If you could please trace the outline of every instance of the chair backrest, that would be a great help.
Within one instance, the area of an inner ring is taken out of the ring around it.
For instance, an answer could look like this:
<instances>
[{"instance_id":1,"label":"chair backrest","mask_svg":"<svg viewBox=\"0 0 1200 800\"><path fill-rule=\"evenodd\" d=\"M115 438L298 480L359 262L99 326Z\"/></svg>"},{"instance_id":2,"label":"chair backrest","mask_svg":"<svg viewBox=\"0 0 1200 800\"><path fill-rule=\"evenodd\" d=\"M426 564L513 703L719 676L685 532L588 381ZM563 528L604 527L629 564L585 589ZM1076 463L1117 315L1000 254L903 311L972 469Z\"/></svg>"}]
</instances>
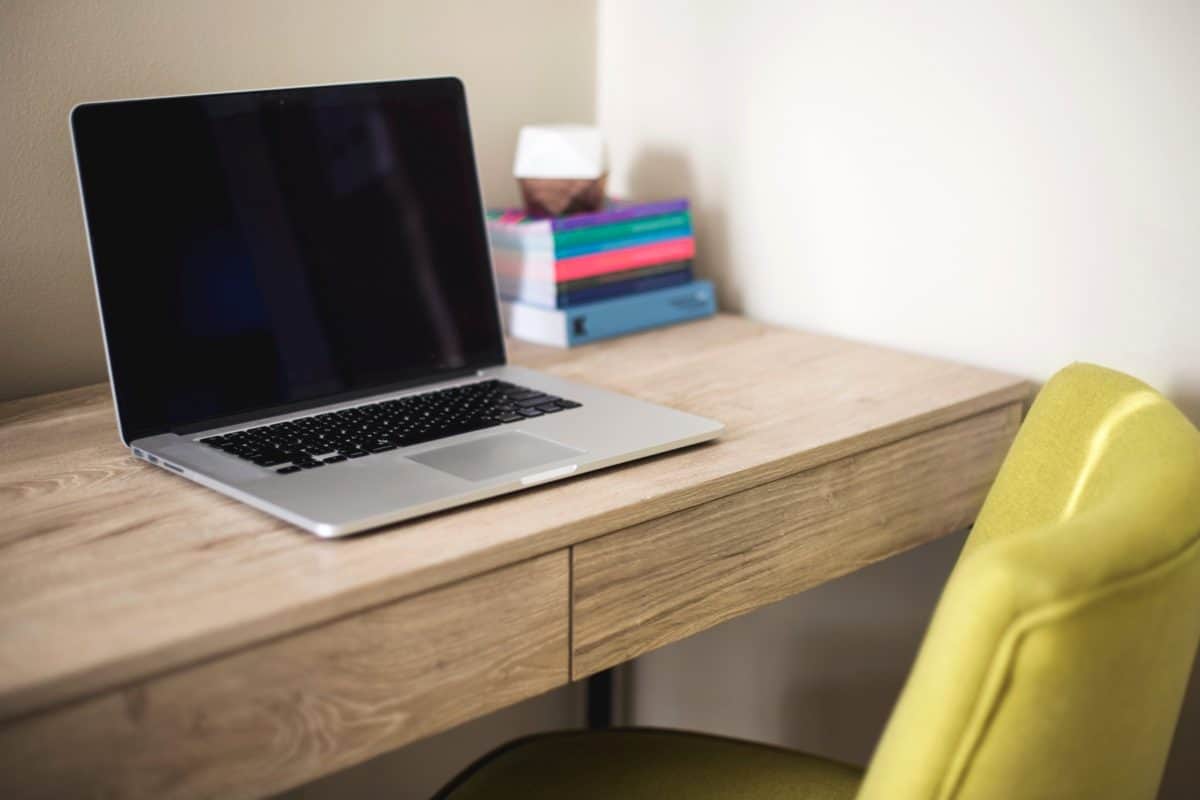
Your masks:
<instances>
[{"instance_id":1,"label":"chair backrest","mask_svg":"<svg viewBox=\"0 0 1200 800\"><path fill-rule=\"evenodd\" d=\"M859 797L868 800L1063 798L1150 800L1157 792L1200 634L1200 435L1182 414L1156 392L1133 378L1097 366L1076 364L1057 374L1040 392L1016 438L942 596L909 679L870 764Z\"/></svg>"}]
</instances>

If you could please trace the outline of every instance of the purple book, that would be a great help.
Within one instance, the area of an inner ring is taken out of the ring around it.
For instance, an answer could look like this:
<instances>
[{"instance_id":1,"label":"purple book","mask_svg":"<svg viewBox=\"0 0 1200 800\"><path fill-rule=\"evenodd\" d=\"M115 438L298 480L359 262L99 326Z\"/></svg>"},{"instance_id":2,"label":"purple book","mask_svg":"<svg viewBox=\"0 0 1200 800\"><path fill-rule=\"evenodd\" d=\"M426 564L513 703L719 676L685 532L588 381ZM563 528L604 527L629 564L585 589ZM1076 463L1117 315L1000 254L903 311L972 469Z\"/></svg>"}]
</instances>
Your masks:
<instances>
[{"instance_id":1,"label":"purple book","mask_svg":"<svg viewBox=\"0 0 1200 800\"><path fill-rule=\"evenodd\" d=\"M557 232L627 221L645 217L684 212L690 205L685 197L660 201L641 203L614 202L602 211L552 218L538 218L528 217L519 211L492 212L489 217L501 223L549 223L552 231Z\"/></svg>"},{"instance_id":2,"label":"purple book","mask_svg":"<svg viewBox=\"0 0 1200 800\"><path fill-rule=\"evenodd\" d=\"M630 220L643 217L682 212L688 210L688 201L684 197L662 201L630 204L614 203L605 210L593 213L573 215L552 220L553 231L563 231Z\"/></svg>"}]
</instances>

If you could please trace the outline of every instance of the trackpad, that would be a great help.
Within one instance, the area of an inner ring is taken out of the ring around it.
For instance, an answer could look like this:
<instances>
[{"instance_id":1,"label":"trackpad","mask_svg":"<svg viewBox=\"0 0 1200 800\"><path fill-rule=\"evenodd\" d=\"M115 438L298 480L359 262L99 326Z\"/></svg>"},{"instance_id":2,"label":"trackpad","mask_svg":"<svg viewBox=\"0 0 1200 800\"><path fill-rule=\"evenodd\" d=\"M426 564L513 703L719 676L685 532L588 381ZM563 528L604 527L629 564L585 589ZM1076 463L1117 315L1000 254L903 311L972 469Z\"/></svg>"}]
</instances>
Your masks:
<instances>
[{"instance_id":1,"label":"trackpad","mask_svg":"<svg viewBox=\"0 0 1200 800\"><path fill-rule=\"evenodd\" d=\"M409 456L411 460L467 480L480 481L506 474L520 471L579 455L581 451L521 432L506 432L476 440L439 448Z\"/></svg>"}]
</instances>

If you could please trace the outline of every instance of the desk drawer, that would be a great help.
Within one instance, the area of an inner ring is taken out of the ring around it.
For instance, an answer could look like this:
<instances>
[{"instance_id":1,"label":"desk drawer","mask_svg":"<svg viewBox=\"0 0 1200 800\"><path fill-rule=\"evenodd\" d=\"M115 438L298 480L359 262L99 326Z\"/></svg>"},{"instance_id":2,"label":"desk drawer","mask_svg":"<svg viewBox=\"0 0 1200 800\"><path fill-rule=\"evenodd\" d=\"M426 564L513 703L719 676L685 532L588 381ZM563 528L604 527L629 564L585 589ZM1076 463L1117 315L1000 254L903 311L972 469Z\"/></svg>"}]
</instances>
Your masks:
<instances>
[{"instance_id":1,"label":"desk drawer","mask_svg":"<svg viewBox=\"0 0 1200 800\"><path fill-rule=\"evenodd\" d=\"M568 676L568 555L564 550L409 598L135 685L0 726L0 784L9 797L135 796L140 797L245 797L275 793L565 683Z\"/></svg>"},{"instance_id":2,"label":"desk drawer","mask_svg":"<svg viewBox=\"0 0 1200 800\"><path fill-rule=\"evenodd\" d=\"M974 518L1020 423L1021 405L1017 403L961 421L577 545L573 549L573 679L581 678L924 542L966 527Z\"/></svg>"}]
</instances>

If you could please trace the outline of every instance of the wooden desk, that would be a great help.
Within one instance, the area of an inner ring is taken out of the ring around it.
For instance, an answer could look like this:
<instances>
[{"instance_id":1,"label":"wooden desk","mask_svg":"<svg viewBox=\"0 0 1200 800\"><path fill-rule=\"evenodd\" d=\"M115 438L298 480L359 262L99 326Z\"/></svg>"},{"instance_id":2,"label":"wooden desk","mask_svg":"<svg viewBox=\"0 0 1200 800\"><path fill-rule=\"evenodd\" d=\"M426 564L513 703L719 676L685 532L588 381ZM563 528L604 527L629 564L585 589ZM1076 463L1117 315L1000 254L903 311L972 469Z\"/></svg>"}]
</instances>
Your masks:
<instances>
[{"instance_id":1,"label":"wooden desk","mask_svg":"<svg viewBox=\"0 0 1200 800\"><path fill-rule=\"evenodd\" d=\"M724 421L729 431L720 441L346 540L324 541L134 459L119 444L106 385L0 404L0 795L244 796L278 792L589 674L962 527L971 522L1017 427L1030 387L1010 376L875 347L721 317L567 352L514 344L512 360Z\"/></svg>"}]
</instances>

